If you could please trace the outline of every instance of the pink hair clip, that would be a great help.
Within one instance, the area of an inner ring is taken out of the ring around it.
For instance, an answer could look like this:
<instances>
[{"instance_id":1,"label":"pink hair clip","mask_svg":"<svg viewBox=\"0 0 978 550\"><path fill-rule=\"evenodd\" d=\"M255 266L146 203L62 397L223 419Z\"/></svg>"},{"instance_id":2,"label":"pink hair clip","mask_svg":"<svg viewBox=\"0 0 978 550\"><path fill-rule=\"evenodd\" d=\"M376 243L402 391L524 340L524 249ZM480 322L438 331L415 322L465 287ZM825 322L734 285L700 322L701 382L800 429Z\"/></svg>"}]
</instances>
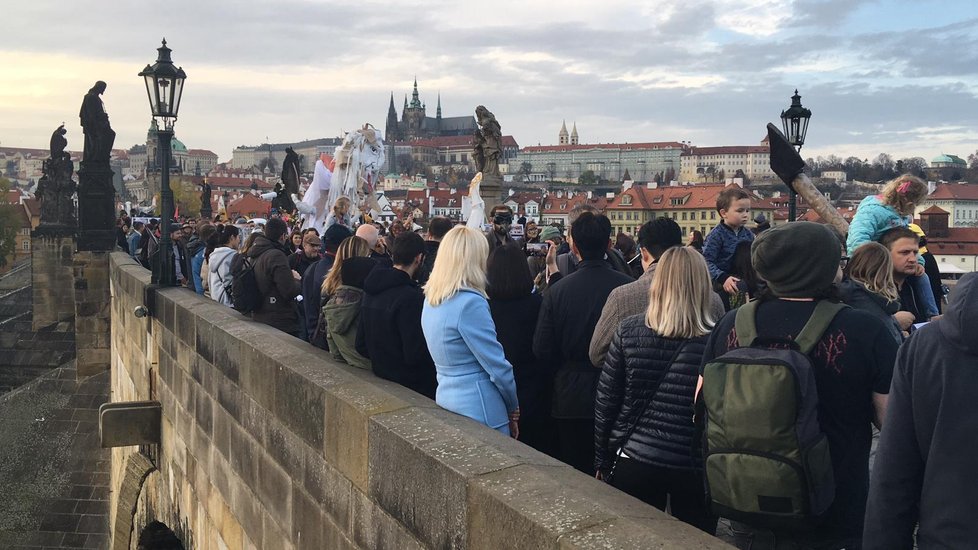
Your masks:
<instances>
[{"instance_id":1,"label":"pink hair clip","mask_svg":"<svg viewBox=\"0 0 978 550\"><path fill-rule=\"evenodd\" d=\"M908 180L905 180L898 188L898 193L905 194L907 193L910 188L912 181Z\"/></svg>"}]
</instances>

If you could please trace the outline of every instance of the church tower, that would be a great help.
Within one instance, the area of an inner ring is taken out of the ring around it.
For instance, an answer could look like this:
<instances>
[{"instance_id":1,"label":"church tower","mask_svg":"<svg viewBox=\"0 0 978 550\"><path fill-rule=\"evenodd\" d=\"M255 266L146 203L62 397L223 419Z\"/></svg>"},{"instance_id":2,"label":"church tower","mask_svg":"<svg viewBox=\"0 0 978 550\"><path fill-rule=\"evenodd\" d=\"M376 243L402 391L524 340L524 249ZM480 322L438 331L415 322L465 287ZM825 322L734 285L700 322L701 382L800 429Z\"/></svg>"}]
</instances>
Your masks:
<instances>
[{"instance_id":1,"label":"church tower","mask_svg":"<svg viewBox=\"0 0 978 550\"><path fill-rule=\"evenodd\" d=\"M160 162L158 156L158 124L154 117L147 132L146 151L146 160L145 171L149 173L159 170Z\"/></svg>"},{"instance_id":2,"label":"church tower","mask_svg":"<svg viewBox=\"0 0 978 550\"><path fill-rule=\"evenodd\" d=\"M391 92L390 102L387 117L385 128L384 139L388 141L394 141L399 140L398 121L396 109L394 103L393 92Z\"/></svg>"},{"instance_id":3,"label":"church tower","mask_svg":"<svg viewBox=\"0 0 978 550\"><path fill-rule=\"evenodd\" d=\"M573 128L570 137L570 144L573 145L578 145L579 143L579 139L578 132L576 126L576 120L573 125Z\"/></svg>"},{"instance_id":4,"label":"church tower","mask_svg":"<svg viewBox=\"0 0 978 550\"><path fill-rule=\"evenodd\" d=\"M411 101L406 107L402 115L403 125L401 128L401 139L407 141L411 141L419 139L423 137L424 130L423 125L426 117L425 106L420 100L417 82L415 78Z\"/></svg>"},{"instance_id":5,"label":"church tower","mask_svg":"<svg viewBox=\"0 0 978 550\"><path fill-rule=\"evenodd\" d=\"M565 121L562 121L562 125L558 137L558 145L568 145L569 143L568 132L566 128L566 124Z\"/></svg>"},{"instance_id":6,"label":"church tower","mask_svg":"<svg viewBox=\"0 0 978 550\"><path fill-rule=\"evenodd\" d=\"M442 111L440 99L440 93L439 91L437 98L436 119L438 132L440 133L442 128Z\"/></svg>"}]
</instances>

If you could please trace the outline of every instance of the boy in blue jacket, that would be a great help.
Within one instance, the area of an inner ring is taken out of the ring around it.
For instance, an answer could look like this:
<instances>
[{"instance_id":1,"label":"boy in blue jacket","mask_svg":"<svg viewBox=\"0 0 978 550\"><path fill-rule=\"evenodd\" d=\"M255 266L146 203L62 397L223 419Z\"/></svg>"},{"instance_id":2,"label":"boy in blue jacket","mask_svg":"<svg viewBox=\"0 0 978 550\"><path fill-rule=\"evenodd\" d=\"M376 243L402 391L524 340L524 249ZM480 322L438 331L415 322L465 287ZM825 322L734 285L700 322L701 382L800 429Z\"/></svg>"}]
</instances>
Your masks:
<instances>
[{"instance_id":1,"label":"boy in blue jacket","mask_svg":"<svg viewBox=\"0 0 978 550\"><path fill-rule=\"evenodd\" d=\"M716 205L721 221L708 235L705 241L703 252L715 290L721 297L726 308L729 309L729 296L739 293L737 283L741 280L730 274L733 257L739 241L753 241L755 235L745 226L750 218L751 194L736 185L725 188L718 196Z\"/></svg>"}]
</instances>

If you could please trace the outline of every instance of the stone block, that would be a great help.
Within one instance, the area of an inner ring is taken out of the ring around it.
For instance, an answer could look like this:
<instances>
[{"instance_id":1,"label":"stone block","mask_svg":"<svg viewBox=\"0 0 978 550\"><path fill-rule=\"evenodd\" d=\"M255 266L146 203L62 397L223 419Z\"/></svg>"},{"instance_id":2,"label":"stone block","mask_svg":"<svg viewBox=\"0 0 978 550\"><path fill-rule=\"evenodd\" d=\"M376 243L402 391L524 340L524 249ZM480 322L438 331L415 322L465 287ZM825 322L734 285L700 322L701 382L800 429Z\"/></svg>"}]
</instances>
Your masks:
<instances>
[{"instance_id":1,"label":"stone block","mask_svg":"<svg viewBox=\"0 0 978 550\"><path fill-rule=\"evenodd\" d=\"M241 478L242 482L257 492L258 477L258 457L262 452L259 444L241 428L232 424L230 431L230 463L233 471Z\"/></svg>"},{"instance_id":2,"label":"stone block","mask_svg":"<svg viewBox=\"0 0 978 550\"><path fill-rule=\"evenodd\" d=\"M294 486L292 493L293 501L292 506L293 516L292 520L291 539L297 550L317 550L326 548L324 526L329 520L323 513L318 505L298 486Z\"/></svg>"},{"instance_id":3,"label":"stone block","mask_svg":"<svg viewBox=\"0 0 978 550\"><path fill-rule=\"evenodd\" d=\"M299 374L284 366L279 366L276 370L274 379L275 391L275 407L273 411L278 419L287 427L311 446L317 448L322 447L323 441L325 398L325 388L311 382Z\"/></svg>"},{"instance_id":4,"label":"stone block","mask_svg":"<svg viewBox=\"0 0 978 550\"><path fill-rule=\"evenodd\" d=\"M479 475L515 466L520 462L469 434L477 428L471 420L446 412L411 408L374 416L370 419L369 440L369 489L368 496L404 525L425 545L442 548L463 546L468 537L466 518L469 512L466 497L468 480ZM425 494L425 506L417 506L416 499L419 494ZM500 440L506 437L496 432Z\"/></svg>"},{"instance_id":5,"label":"stone block","mask_svg":"<svg viewBox=\"0 0 978 550\"><path fill-rule=\"evenodd\" d=\"M233 475L229 477L232 496L229 501L229 507L235 518L241 526L245 535L252 541L256 541L256 544L262 544L264 533L261 505L257 497L244 481Z\"/></svg>"},{"instance_id":6,"label":"stone block","mask_svg":"<svg viewBox=\"0 0 978 550\"><path fill-rule=\"evenodd\" d=\"M346 529L350 526L352 483L335 468L325 461L321 451L303 445L303 454L302 487L325 511L332 518L333 522Z\"/></svg>"},{"instance_id":7,"label":"stone block","mask_svg":"<svg viewBox=\"0 0 978 550\"><path fill-rule=\"evenodd\" d=\"M351 499L352 507L351 530L350 536L358 547L376 550L420 550L425 548L406 528L360 491L353 491Z\"/></svg>"},{"instance_id":8,"label":"stone block","mask_svg":"<svg viewBox=\"0 0 978 550\"><path fill-rule=\"evenodd\" d=\"M107 448L138 445L160 444L161 421L162 411L160 402L151 401L141 401L139 402L119 402L102 404L99 409L99 420L98 429L101 448Z\"/></svg>"},{"instance_id":9,"label":"stone block","mask_svg":"<svg viewBox=\"0 0 978 550\"><path fill-rule=\"evenodd\" d=\"M230 426L233 421L226 411L221 407L217 405L213 405L213 426L212 439L216 452L218 452L225 458L229 458L230 434Z\"/></svg>"},{"instance_id":10,"label":"stone block","mask_svg":"<svg viewBox=\"0 0 978 550\"><path fill-rule=\"evenodd\" d=\"M622 549L644 549L667 550L677 548L707 550L731 550L735 548L718 539L708 535L690 526L672 518L653 520L635 520L621 518L567 534L560 538L558 550L585 550L611 548Z\"/></svg>"},{"instance_id":11,"label":"stone block","mask_svg":"<svg viewBox=\"0 0 978 550\"><path fill-rule=\"evenodd\" d=\"M289 538L289 533L291 529L284 530L278 526L273 518L267 513L262 513L263 532L262 547L263 550L295 550Z\"/></svg>"},{"instance_id":12,"label":"stone block","mask_svg":"<svg viewBox=\"0 0 978 550\"><path fill-rule=\"evenodd\" d=\"M272 421L268 423L266 450L271 458L285 470L300 480L303 466L303 458L305 445L296 437L279 421Z\"/></svg>"},{"instance_id":13,"label":"stone block","mask_svg":"<svg viewBox=\"0 0 978 550\"><path fill-rule=\"evenodd\" d=\"M292 482L288 473L277 464L266 453L257 453L258 476L257 485L254 486L258 495L266 510L270 513L278 528L287 533L292 531Z\"/></svg>"},{"instance_id":14,"label":"stone block","mask_svg":"<svg viewBox=\"0 0 978 550\"><path fill-rule=\"evenodd\" d=\"M368 425L371 416L403 408L407 405L403 402L367 383L353 382L330 389L326 394L325 413L324 455L326 459L362 491L368 491Z\"/></svg>"}]
</instances>

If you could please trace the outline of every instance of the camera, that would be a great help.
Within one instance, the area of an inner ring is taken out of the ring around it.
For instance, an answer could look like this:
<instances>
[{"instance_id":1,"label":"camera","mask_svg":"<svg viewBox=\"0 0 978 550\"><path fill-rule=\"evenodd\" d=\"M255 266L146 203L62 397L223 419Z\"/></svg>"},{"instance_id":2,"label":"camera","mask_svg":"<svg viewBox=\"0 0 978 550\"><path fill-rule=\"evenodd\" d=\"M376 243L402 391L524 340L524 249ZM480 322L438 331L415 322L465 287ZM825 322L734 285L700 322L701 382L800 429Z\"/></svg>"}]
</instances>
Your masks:
<instances>
[{"instance_id":1,"label":"camera","mask_svg":"<svg viewBox=\"0 0 978 550\"><path fill-rule=\"evenodd\" d=\"M546 256L548 249L548 243L527 243L526 247L526 251L528 256Z\"/></svg>"}]
</instances>

